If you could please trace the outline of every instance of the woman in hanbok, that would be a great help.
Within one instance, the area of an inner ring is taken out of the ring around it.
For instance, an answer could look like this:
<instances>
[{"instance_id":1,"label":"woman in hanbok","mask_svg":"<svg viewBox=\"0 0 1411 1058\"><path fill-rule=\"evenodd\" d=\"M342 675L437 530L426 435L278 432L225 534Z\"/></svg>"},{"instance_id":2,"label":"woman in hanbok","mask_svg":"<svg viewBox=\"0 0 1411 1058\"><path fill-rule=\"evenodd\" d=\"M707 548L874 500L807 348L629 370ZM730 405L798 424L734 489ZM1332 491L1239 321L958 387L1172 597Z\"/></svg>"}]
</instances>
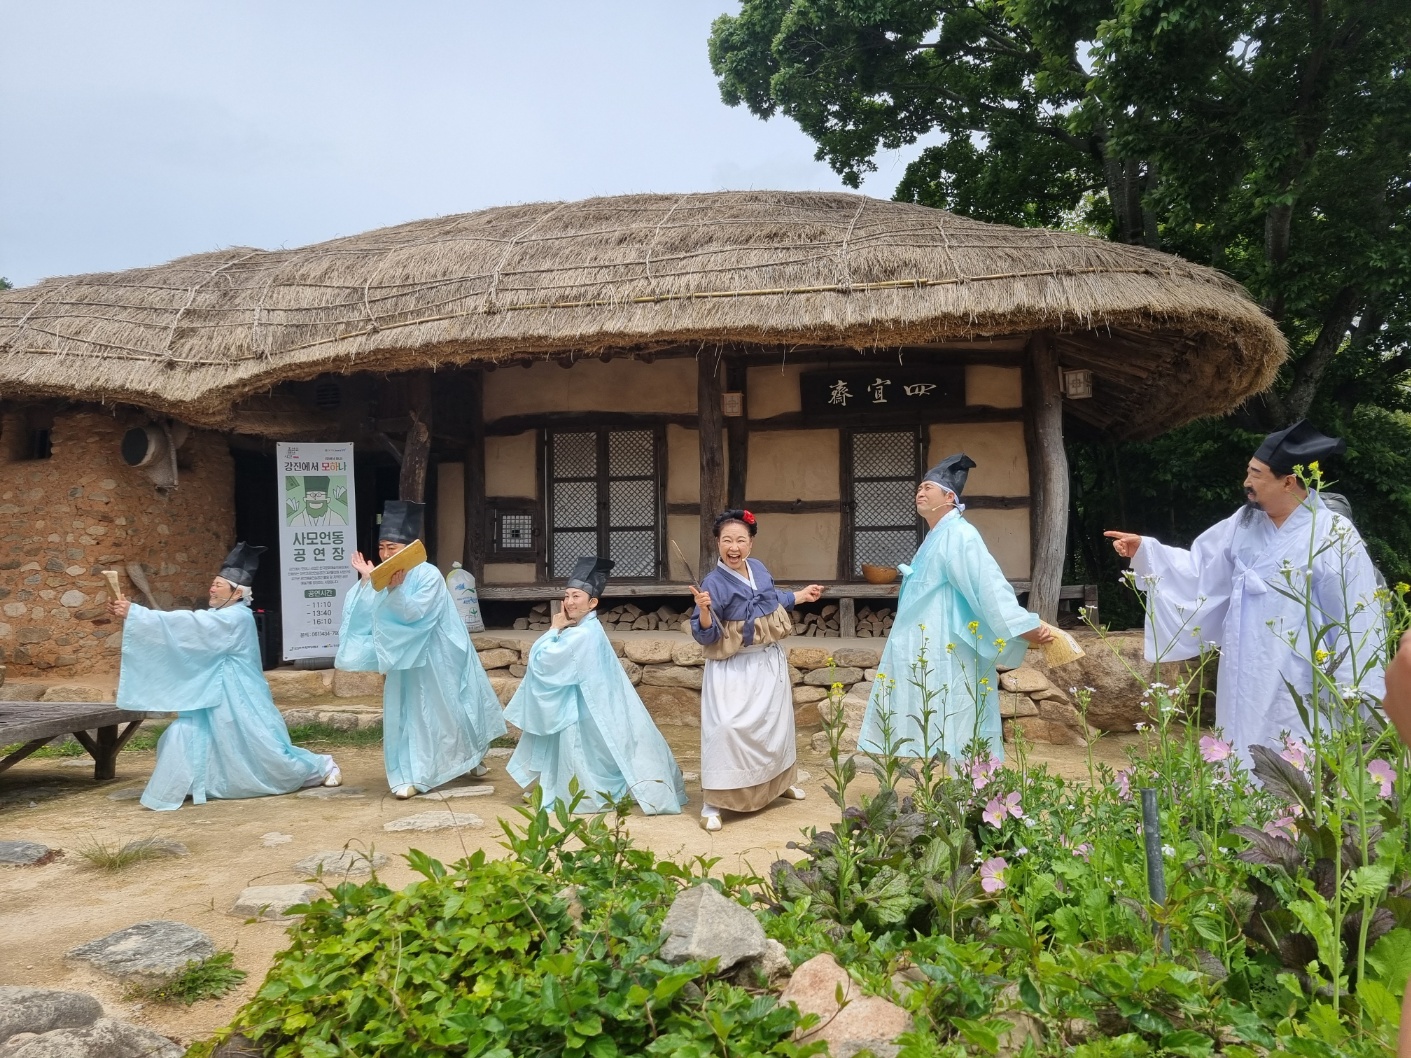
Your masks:
<instances>
[{"instance_id":1,"label":"woman in hanbok","mask_svg":"<svg viewBox=\"0 0 1411 1058\"><path fill-rule=\"evenodd\" d=\"M524 789L539 783L545 805L572 803L571 783L582 793L576 812L601 812L630 795L645 814L678 814L687 799L683 777L670 749L632 685L597 618L596 609L614 562L589 556L579 560L565 588L562 609L553 616L551 629L533 644L523 678L506 711L506 719L523 732L506 770Z\"/></svg>"},{"instance_id":2,"label":"woman in hanbok","mask_svg":"<svg viewBox=\"0 0 1411 1058\"><path fill-rule=\"evenodd\" d=\"M379 671L385 674L383 733L384 760L388 784L396 799L409 799L467 773L480 777L488 772L481 762L492 740L506 732L502 711L443 578L428 561L394 573L387 588L376 592L370 581L374 564L357 553L352 564L360 578L345 600L335 668L354 671ZM425 504L409 501L387 501L379 528L379 557L384 562L420 537Z\"/></svg>"},{"instance_id":3,"label":"woman in hanbok","mask_svg":"<svg viewBox=\"0 0 1411 1058\"><path fill-rule=\"evenodd\" d=\"M789 665L779 641L793 633L789 611L798 603L817 601L823 588L815 583L797 592L778 591L765 565L749 557L758 522L748 510L731 509L716 518L713 529L719 552L719 563L693 590L696 606L691 619L693 637L703 646L705 657L701 703L702 719L701 783L704 797L701 824L708 832L722 829L722 810L752 813L780 797L803 800L806 792L795 784L796 737Z\"/></svg>"},{"instance_id":4,"label":"woman in hanbok","mask_svg":"<svg viewBox=\"0 0 1411 1058\"><path fill-rule=\"evenodd\" d=\"M138 711L171 711L179 714L158 740L156 765L141 798L141 805L156 811L176 811L188 796L199 806L211 798L232 799L291 793L304 787L342 785L341 773L332 758L293 745L264 677L249 589L263 549L241 542L230 553L208 591L209 608L202 611L155 611L119 598L109 603L109 613L124 624L117 708Z\"/></svg>"}]
</instances>

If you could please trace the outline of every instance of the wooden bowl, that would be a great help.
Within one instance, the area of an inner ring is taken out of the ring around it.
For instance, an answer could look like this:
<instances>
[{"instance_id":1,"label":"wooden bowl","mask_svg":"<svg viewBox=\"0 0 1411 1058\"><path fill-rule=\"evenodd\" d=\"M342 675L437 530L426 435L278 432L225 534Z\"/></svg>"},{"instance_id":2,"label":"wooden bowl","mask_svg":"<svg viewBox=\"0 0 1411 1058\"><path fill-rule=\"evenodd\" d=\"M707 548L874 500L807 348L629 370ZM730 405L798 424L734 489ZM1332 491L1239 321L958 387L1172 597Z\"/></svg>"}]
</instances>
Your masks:
<instances>
[{"instance_id":1,"label":"wooden bowl","mask_svg":"<svg viewBox=\"0 0 1411 1058\"><path fill-rule=\"evenodd\" d=\"M894 582L898 579L899 573L895 567L887 567L868 564L863 563L861 569L864 577L867 582L875 584L889 584Z\"/></svg>"}]
</instances>

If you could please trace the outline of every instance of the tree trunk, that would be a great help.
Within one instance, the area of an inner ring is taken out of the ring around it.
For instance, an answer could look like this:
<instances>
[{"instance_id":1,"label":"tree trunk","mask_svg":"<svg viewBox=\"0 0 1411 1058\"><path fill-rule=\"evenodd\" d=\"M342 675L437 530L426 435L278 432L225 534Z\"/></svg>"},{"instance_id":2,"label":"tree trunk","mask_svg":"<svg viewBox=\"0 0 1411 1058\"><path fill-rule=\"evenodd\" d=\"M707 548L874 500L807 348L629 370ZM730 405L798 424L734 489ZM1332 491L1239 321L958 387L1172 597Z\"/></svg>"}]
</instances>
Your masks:
<instances>
[{"instance_id":1,"label":"tree trunk","mask_svg":"<svg viewBox=\"0 0 1411 1058\"><path fill-rule=\"evenodd\" d=\"M432 410L432 392L430 372L417 372L408 381L408 409L412 422L405 441L399 483L399 499L424 503L426 480L430 451Z\"/></svg>"},{"instance_id":2,"label":"tree trunk","mask_svg":"<svg viewBox=\"0 0 1411 1058\"><path fill-rule=\"evenodd\" d=\"M485 489L485 433L483 407L483 374L478 370L466 371L463 393L468 411L466 418L468 436L464 456L464 525L463 566L470 571L478 583L483 579L486 546L485 533L487 515Z\"/></svg>"},{"instance_id":3,"label":"tree trunk","mask_svg":"<svg viewBox=\"0 0 1411 1058\"><path fill-rule=\"evenodd\" d=\"M726 493L723 440L724 430L721 395L720 365L714 351L702 350L698 355L698 418L700 459L701 463L699 493L700 522L698 575L702 576L715 565L717 550L712 530L714 518L725 507Z\"/></svg>"},{"instance_id":4,"label":"tree trunk","mask_svg":"<svg viewBox=\"0 0 1411 1058\"><path fill-rule=\"evenodd\" d=\"M1361 307L1361 298L1358 292L1349 286L1338 291L1325 310L1322 327L1312 346L1295 365L1293 382L1284 402L1288 421L1292 422L1305 416L1312 404L1329 363L1341 347Z\"/></svg>"},{"instance_id":5,"label":"tree trunk","mask_svg":"<svg viewBox=\"0 0 1411 1058\"><path fill-rule=\"evenodd\" d=\"M1055 621L1062 583L1069 502L1068 468L1062 429L1062 399L1059 389L1059 366L1048 335L1038 334L1030 340L1026 380L1028 415L1032 426L1029 432L1029 468L1031 484L1031 564L1029 608L1046 621Z\"/></svg>"},{"instance_id":6,"label":"tree trunk","mask_svg":"<svg viewBox=\"0 0 1411 1058\"><path fill-rule=\"evenodd\" d=\"M727 506L743 508L746 501L746 490L748 471L748 405L746 364L742 358L731 358L726 365L726 386L729 391L741 394L741 415L724 418L727 434L728 464Z\"/></svg>"}]
</instances>

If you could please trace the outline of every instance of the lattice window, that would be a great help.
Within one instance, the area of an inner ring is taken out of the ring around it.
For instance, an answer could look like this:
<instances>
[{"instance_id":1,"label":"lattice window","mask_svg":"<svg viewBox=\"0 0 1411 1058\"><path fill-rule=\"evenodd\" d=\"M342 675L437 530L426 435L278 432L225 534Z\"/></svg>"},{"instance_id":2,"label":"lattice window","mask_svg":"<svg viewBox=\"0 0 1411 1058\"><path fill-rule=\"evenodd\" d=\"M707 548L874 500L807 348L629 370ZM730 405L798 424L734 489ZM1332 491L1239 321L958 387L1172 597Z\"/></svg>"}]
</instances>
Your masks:
<instances>
[{"instance_id":1,"label":"lattice window","mask_svg":"<svg viewBox=\"0 0 1411 1058\"><path fill-rule=\"evenodd\" d=\"M531 499L487 497L488 526L487 557L495 561L523 562L536 561L542 556L543 535L539 523L538 505Z\"/></svg>"},{"instance_id":2,"label":"lattice window","mask_svg":"<svg viewBox=\"0 0 1411 1058\"><path fill-rule=\"evenodd\" d=\"M915 513L914 494L920 473L921 439L916 429L881 431L854 431L848 437L850 508L850 535L852 543L851 574L860 575L862 563L893 567L911 559L921 540L920 522Z\"/></svg>"},{"instance_id":3,"label":"lattice window","mask_svg":"<svg viewBox=\"0 0 1411 1058\"><path fill-rule=\"evenodd\" d=\"M660 572L662 509L661 488L663 466L661 433L657 429L604 430L549 433L546 449L548 461L549 576L557 580L569 576L578 558L590 553L610 557L617 563L612 575L616 578L656 578Z\"/></svg>"}]
</instances>

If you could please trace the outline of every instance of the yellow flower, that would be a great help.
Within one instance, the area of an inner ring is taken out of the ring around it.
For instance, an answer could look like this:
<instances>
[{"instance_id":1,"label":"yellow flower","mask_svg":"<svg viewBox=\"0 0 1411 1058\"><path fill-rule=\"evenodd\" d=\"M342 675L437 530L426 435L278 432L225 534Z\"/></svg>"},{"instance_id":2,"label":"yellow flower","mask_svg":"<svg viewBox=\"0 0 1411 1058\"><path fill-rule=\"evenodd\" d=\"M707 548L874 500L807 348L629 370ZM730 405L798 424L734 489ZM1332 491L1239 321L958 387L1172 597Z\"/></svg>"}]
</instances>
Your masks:
<instances>
[{"instance_id":1,"label":"yellow flower","mask_svg":"<svg viewBox=\"0 0 1411 1058\"><path fill-rule=\"evenodd\" d=\"M954 652L955 648L955 643L947 643L946 648L948 653Z\"/></svg>"},{"instance_id":2,"label":"yellow flower","mask_svg":"<svg viewBox=\"0 0 1411 1058\"><path fill-rule=\"evenodd\" d=\"M972 635L977 634L980 626L978 621L971 621L968 625L968 629Z\"/></svg>"},{"instance_id":3,"label":"yellow flower","mask_svg":"<svg viewBox=\"0 0 1411 1058\"><path fill-rule=\"evenodd\" d=\"M886 675L880 671L877 672L875 679L884 681L888 679Z\"/></svg>"},{"instance_id":4,"label":"yellow flower","mask_svg":"<svg viewBox=\"0 0 1411 1058\"><path fill-rule=\"evenodd\" d=\"M1319 461L1315 460L1308 465L1308 470L1314 472L1318 471L1320 467Z\"/></svg>"},{"instance_id":5,"label":"yellow flower","mask_svg":"<svg viewBox=\"0 0 1411 1058\"><path fill-rule=\"evenodd\" d=\"M1398 582L1395 587L1396 592L1401 595L1404 595L1411 591L1411 585L1409 585L1405 582Z\"/></svg>"},{"instance_id":6,"label":"yellow flower","mask_svg":"<svg viewBox=\"0 0 1411 1058\"><path fill-rule=\"evenodd\" d=\"M1008 642L1003 638L997 638L995 641L995 646L999 652L1003 652Z\"/></svg>"},{"instance_id":7,"label":"yellow flower","mask_svg":"<svg viewBox=\"0 0 1411 1058\"><path fill-rule=\"evenodd\" d=\"M1319 648L1315 652L1315 661L1318 665L1324 663L1330 656L1329 650Z\"/></svg>"}]
</instances>

